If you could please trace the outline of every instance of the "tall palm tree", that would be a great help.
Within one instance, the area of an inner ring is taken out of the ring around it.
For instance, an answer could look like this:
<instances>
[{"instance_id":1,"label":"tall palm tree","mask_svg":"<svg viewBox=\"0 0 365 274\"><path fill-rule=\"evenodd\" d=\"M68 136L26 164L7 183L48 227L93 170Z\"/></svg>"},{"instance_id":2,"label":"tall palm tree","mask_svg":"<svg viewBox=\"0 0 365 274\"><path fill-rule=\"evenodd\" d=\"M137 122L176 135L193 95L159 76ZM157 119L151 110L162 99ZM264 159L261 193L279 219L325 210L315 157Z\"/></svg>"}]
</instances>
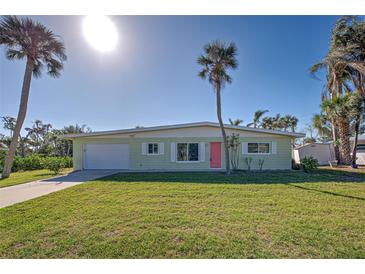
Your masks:
<instances>
[{"instance_id":1,"label":"tall palm tree","mask_svg":"<svg viewBox=\"0 0 365 274\"><path fill-rule=\"evenodd\" d=\"M337 21L333 31L331 42L331 46L333 50L333 55L336 55L337 59L346 66L350 72L350 78L355 90L353 91L359 95L357 96L351 96L349 104L352 106L351 111L352 117L354 118L355 136L352 151L352 166L356 167L357 148L358 137L362 116L359 111L363 110L363 105L365 102L365 80L364 82L365 74L365 21L361 21L358 16L343 16Z\"/></svg>"},{"instance_id":2,"label":"tall palm tree","mask_svg":"<svg viewBox=\"0 0 365 274\"><path fill-rule=\"evenodd\" d=\"M229 120L230 124L234 126L239 126L242 122L243 124L243 120L239 119L232 120L230 117Z\"/></svg>"},{"instance_id":3,"label":"tall palm tree","mask_svg":"<svg viewBox=\"0 0 365 274\"><path fill-rule=\"evenodd\" d=\"M10 174L20 133L26 114L32 74L36 78L41 76L42 69L45 68L51 77L60 77L60 72L63 68L63 62L66 58L64 45L59 36L57 36L50 30L43 25L28 18L19 18L15 16L3 16L0 22L0 44L6 47L6 56L9 60L26 59L26 65L22 88L20 104L17 119L8 153L5 159L2 178L7 178Z\"/></svg>"},{"instance_id":4,"label":"tall palm tree","mask_svg":"<svg viewBox=\"0 0 365 274\"><path fill-rule=\"evenodd\" d=\"M198 58L198 64L202 66L202 70L199 72L199 76L203 79L208 79L209 83L211 83L216 94L216 107L217 115L223 138L225 150L225 155L226 171L227 175L230 174L229 147L228 148L227 138L222 118L221 109L221 91L227 83L231 83L232 79L228 72L229 69L236 69L238 65L237 61L236 56L237 49L235 44L231 43L227 44L219 41L214 41L204 47L204 54Z\"/></svg>"},{"instance_id":5,"label":"tall palm tree","mask_svg":"<svg viewBox=\"0 0 365 274\"><path fill-rule=\"evenodd\" d=\"M337 96L323 102L322 107L325 112L333 119L337 121L339 127L338 128L340 146L339 146L341 158L341 163L347 165L351 164L351 150L349 137L350 135L350 118L348 114L351 110L349 106L349 94L344 96Z\"/></svg>"},{"instance_id":6,"label":"tall palm tree","mask_svg":"<svg viewBox=\"0 0 365 274\"><path fill-rule=\"evenodd\" d=\"M310 73L314 76L318 71L323 70L326 72L326 85L325 89L322 94L322 102L328 101L339 96L343 96L343 92L344 90L348 91L348 86L345 81L349 79L349 72L346 68L346 66L341 65L336 62L338 58L334 58L330 53L324 59L317 63L313 65L310 69ZM343 122L340 126L337 122L332 114L331 117L332 132L333 136L332 136L334 147L336 159L340 162L343 160L340 158L347 158L347 156L341 155L339 145L339 128L341 125L347 127L347 125ZM345 149L341 151L346 151Z\"/></svg>"},{"instance_id":7,"label":"tall palm tree","mask_svg":"<svg viewBox=\"0 0 365 274\"><path fill-rule=\"evenodd\" d=\"M357 157L357 151L358 137L359 135L361 122L364 116L365 110L364 98L359 93L355 93L350 96L348 103L349 109L349 115L354 121L354 129L355 133L353 145L352 150L351 162L351 166L356 168L357 167L356 163Z\"/></svg>"},{"instance_id":8,"label":"tall palm tree","mask_svg":"<svg viewBox=\"0 0 365 274\"><path fill-rule=\"evenodd\" d=\"M258 110L254 112L253 122L246 125L249 127L253 126L255 128L259 127L261 123L261 121L260 121L263 115L269 111L267 110Z\"/></svg>"},{"instance_id":9,"label":"tall palm tree","mask_svg":"<svg viewBox=\"0 0 365 274\"><path fill-rule=\"evenodd\" d=\"M325 59L311 68L312 73L314 73L320 69L325 69L327 73L327 83L326 87L331 99L343 95L345 90L347 95L352 92L350 82L351 82L357 92L365 99L364 74L365 76L365 23L357 17L351 16L343 16L338 20L333 28L329 52ZM340 150L347 153L347 149L339 149L337 144L338 140L339 131L345 131L350 126L343 122L339 125L336 120L331 120L334 144L336 153L336 158L342 161L341 156L346 162L350 155L341 155ZM340 129L341 125L345 127L344 129ZM361 123L358 119L357 124ZM342 145L343 141L339 143Z\"/></svg>"}]
</instances>

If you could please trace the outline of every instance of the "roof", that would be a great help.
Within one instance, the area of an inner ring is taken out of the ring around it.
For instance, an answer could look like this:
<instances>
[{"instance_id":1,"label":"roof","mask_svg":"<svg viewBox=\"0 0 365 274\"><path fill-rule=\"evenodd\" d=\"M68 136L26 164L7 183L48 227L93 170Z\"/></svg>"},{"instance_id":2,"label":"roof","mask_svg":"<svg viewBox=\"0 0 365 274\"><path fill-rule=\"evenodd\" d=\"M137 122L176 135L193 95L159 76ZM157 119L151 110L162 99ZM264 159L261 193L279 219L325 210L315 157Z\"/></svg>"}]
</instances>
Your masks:
<instances>
[{"instance_id":1,"label":"roof","mask_svg":"<svg viewBox=\"0 0 365 274\"><path fill-rule=\"evenodd\" d=\"M168 125L148 127L138 128L126 129L107 131L103 131L87 133L75 134L71 134L63 135L63 138L73 139L74 138L87 137L108 135L128 133L134 133L143 132L164 130L173 129L177 129L193 127L200 127L205 126L219 128L219 123L211 122L197 122L193 123L186 123L182 124ZM262 133L266 133L270 134L288 136L297 138L301 138L306 135L302 133L295 133L282 131L265 129L240 126L235 126L226 124L224 128L230 129L234 129Z\"/></svg>"},{"instance_id":2,"label":"roof","mask_svg":"<svg viewBox=\"0 0 365 274\"><path fill-rule=\"evenodd\" d=\"M308 143L300 146L298 146L293 149L299 149L307 146L318 145L325 145L327 146L333 144L331 143Z\"/></svg>"}]
</instances>

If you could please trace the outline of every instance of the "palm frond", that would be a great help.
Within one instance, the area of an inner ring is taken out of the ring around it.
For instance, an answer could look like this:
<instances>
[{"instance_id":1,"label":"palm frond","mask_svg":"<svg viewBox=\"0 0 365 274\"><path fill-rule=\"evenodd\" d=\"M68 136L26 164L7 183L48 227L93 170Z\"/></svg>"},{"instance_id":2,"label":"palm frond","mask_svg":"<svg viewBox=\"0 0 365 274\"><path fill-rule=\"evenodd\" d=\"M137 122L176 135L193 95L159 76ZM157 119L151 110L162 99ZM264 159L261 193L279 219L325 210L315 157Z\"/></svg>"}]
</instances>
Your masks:
<instances>
[{"instance_id":1,"label":"palm frond","mask_svg":"<svg viewBox=\"0 0 365 274\"><path fill-rule=\"evenodd\" d=\"M58 77L63 67L63 62L67 60L64 44L60 36L56 35L42 24L27 17L7 16L2 16L0 22L0 45L4 45L6 49L6 55L8 59L21 59L26 58L33 62L33 75L36 77L40 77L43 68L46 67L49 75L53 77Z\"/></svg>"},{"instance_id":2,"label":"palm frond","mask_svg":"<svg viewBox=\"0 0 365 274\"><path fill-rule=\"evenodd\" d=\"M234 43L227 44L222 42L218 40L216 40L211 43L204 46L203 50L204 54L198 57L197 62L202 68L198 75L200 77L204 79L208 78L209 82L215 87L224 87L228 82L228 84L232 82L232 77L228 74L228 70L237 68L238 64L236 59L236 55L237 49Z\"/></svg>"}]
</instances>

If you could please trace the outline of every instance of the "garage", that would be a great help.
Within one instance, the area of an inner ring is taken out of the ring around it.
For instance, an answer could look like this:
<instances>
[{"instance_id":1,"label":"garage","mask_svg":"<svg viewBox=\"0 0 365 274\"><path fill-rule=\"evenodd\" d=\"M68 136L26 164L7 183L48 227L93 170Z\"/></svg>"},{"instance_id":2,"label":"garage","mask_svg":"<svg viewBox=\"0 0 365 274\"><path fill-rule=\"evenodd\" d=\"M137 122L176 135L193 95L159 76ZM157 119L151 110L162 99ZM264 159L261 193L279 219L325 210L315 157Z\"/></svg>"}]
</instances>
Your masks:
<instances>
[{"instance_id":1,"label":"garage","mask_svg":"<svg viewBox=\"0 0 365 274\"><path fill-rule=\"evenodd\" d=\"M129 144L84 144L84 169L129 169Z\"/></svg>"}]
</instances>

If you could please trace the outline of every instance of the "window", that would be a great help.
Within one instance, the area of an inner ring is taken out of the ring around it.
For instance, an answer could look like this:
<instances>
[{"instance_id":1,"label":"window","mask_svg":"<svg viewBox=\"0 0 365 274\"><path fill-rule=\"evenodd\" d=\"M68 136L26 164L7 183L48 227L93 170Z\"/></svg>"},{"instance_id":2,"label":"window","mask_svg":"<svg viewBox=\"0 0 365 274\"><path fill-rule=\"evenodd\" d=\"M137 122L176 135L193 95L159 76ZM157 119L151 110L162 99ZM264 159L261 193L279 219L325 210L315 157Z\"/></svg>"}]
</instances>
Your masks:
<instances>
[{"instance_id":1,"label":"window","mask_svg":"<svg viewBox=\"0 0 365 274\"><path fill-rule=\"evenodd\" d=\"M159 154L158 143L149 143L147 149L148 147L147 152L150 155L156 154Z\"/></svg>"},{"instance_id":2,"label":"window","mask_svg":"<svg viewBox=\"0 0 365 274\"><path fill-rule=\"evenodd\" d=\"M180 162L189 161L198 161L199 159L199 144L197 143L178 143L177 146L177 161L182 161Z\"/></svg>"},{"instance_id":3,"label":"window","mask_svg":"<svg viewBox=\"0 0 365 274\"><path fill-rule=\"evenodd\" d=\"M365 144L358 144L357 147L357 151L360 152L365 152Z\"/></svg>"},{"instance_id":4,"label":"window","mask_svg":"<svg viewBox=\"0 0 365 274\"><path fill-rule=\"evenodd\" d=\"M270 152L270 144L268 143L248 143L248 153L251 154L269 154Z\"/></svg>"}]
</instances>

